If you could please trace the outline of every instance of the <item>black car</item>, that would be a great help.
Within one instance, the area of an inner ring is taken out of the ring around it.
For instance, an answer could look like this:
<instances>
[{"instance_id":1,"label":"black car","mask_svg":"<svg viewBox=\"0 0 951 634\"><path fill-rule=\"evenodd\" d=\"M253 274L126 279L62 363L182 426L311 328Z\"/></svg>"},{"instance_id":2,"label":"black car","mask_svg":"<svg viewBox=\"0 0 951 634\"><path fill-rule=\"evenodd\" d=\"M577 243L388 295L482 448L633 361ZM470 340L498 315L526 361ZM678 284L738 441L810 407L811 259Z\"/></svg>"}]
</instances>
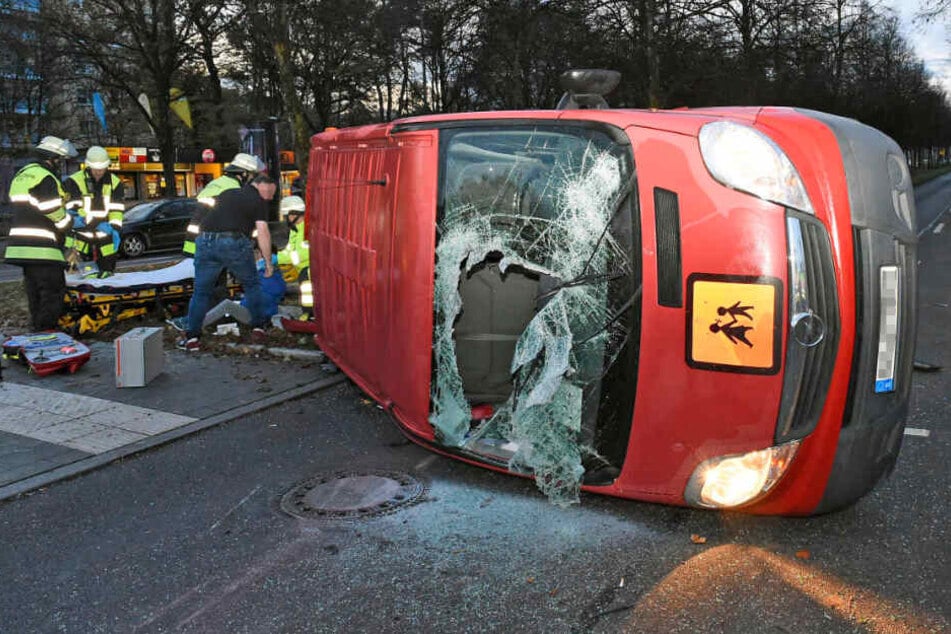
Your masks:
<instances>
[{"instance_id":1,"label":"black car","mask_svg":"<svg viewBox=\"0 0 951 634\"><path fill-rule=\"evenodd\" d=\"M195 198L176 198L150 201L136 205L125 212L121 234L120 253L127 257L137 257L148 251L168 249L181 249L186 236L186 230L192 216L197 209L199 204Z\"/></svg>"}]
</instances>

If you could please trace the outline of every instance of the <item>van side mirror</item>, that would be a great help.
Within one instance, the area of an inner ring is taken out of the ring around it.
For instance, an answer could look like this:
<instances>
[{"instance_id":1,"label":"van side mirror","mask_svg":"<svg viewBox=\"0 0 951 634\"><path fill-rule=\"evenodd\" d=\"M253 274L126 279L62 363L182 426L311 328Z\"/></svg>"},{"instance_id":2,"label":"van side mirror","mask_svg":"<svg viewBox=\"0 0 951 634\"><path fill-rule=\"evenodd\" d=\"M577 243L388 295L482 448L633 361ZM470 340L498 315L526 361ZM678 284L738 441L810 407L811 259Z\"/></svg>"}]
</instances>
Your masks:
<instances>
[{"instance_id":1,"label":"van side mirror","mask_svg":"<svg viewBox=\"0 0 951 634\"><path fill-rule=\"evenodd\" d=\"M621 75L618 71L602 69L573 69L565 72L560 76L559 83L565 91L555 109L607 109L609 105L603 96L614 90L620 81Z\"/></svg>"}]
</instances>

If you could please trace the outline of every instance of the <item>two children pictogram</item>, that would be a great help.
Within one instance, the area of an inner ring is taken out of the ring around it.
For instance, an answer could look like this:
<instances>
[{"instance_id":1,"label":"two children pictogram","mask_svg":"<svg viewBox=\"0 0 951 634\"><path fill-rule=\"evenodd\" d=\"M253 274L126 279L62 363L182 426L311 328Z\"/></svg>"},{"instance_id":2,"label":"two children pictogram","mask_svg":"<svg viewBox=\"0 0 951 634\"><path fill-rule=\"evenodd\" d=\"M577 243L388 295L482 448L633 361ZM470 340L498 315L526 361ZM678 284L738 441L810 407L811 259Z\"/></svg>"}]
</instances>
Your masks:
<instances>
[{"instance_id":1,"label":"two children pictogram","mask_svg":"<svg viewBox=\"0 0 951 634\"><path fill-rule=\"evenodd\" d=\"M741 342L751 348L755 345L747 339L746 333L754 327L740 323L739 318L742 317L752 322L753 318L749 311L753 311L755 307L751 305L740 305L740 301L736 301L732 306L726 307L721 306L716 309L719 316L709 327L710 331L714 333L721 332L735 345ZM728 316L731 321L727 323L721 323L720 317Z\"/></svg>"},{"instance_id":2,"label":"two children pictogram","mask_svg":"<svg viewBox=\"0 0 951 634\"><path fill-rule=\"evenodd\" d=\"M688 321L687 362L691 367L719 371L770 374L779 371L781 350L778 342L782 333L780 319L782 312L782 282L776 278L693 273L688 279L688 301L690 312Z\"/></svg>"}]
</instances>

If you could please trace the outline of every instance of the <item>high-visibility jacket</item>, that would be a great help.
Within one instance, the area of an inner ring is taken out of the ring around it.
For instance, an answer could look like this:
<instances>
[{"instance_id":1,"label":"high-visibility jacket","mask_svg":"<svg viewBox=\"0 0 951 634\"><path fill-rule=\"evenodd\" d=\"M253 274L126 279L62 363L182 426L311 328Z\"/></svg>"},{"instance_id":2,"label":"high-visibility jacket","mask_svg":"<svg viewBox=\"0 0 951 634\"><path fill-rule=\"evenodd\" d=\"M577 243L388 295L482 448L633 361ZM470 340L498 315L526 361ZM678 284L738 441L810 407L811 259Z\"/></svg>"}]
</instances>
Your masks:
<instances>
[{"instance_id":1,"label":"high-visibility jacket","mask_svg":"<svg viewBox=\"0 0 951 634\"><path fill-rule=\"evenodd\" d=\"M67 177L64 185L71 198L66 207L74 211L82 221L76 224L81 226L74 231L75 239L74 247L83 254L90 255L93 246L98 246L103 257L114 255L119 241L118 232L122 225L125 206L121 201L124 197L124 187L120 179L114 174L108 174L97 182L87 170L81 170Z\"/></svg>"},{"instance_id":2,"label":"high-visibility jacket","mask_svg":"<svg viewBox=\"0 0 951 634\"><path fill-rule=\"evenodd\" d=\"M290 227L288 243L283 249L276 254L276 262L278 266L293 266L299 283L300 303L305 309L313 306L312 284L309 279L309 243L306 237L306 220Z\"/></svg>"},{"instance_id":3,"label":"high-visibility jacket","mask_svg":"<svg viewBox=\"0 0 951 634\"><path fill-rule=\"evenodd\" d=\"M81 170L69 176L64 186L72 199L67 204L67 209L76 209L87 225L93 225L105 221L116 229L121 229L125 207L121 201L124 197L124 187L121 180L114 174L106 174L103 179L96 181L87 170Z\"/></svg>"},{"instance_id":4,"label":"high-visibility jacket","mask_svg":"<svg viewBox=\"0 0 951 634\"><path fill-rule=\"evenodd\" d=\"M12 264L24 264L47 262L66 264L62 248L73 246L67 236L73 222L72 218L66 211L65 206L68 196L57 176L41 163L30 163L16 173L10 187L9 197L14 206L14 215L4 255L5 261Z\"/></svg>"},{"instance_id":5,"label":"high-visibility jacket","mask_svg":"<svg viewBox=\"0 0 951 634\"><path fill-rule=\"evenodd\" d=\"M286 246L282 250L277 253L277 264L280 266L290 265L294 267L299 274L301 270L309 267L309 243L306 238L306 233L305 222L301 222L290 228L288 241Z\"/></svg>"},{"instance_id":6,"label":"high-visibility jacket","mask_svg":"<svg viewBox=\"0 0 951 634\"><path fill-rule=\"evenodd\" d=\"M218 197L221 193L230 189L241 188L241 182L233 176L225 174L209 182L198 194L197 199L199 203L187 228L186 237L183 247L183 252L186 256L195 257L195 240L200 232L200 225L203 218L208 211L215 206Z\"/></svg>"}]
</instances>

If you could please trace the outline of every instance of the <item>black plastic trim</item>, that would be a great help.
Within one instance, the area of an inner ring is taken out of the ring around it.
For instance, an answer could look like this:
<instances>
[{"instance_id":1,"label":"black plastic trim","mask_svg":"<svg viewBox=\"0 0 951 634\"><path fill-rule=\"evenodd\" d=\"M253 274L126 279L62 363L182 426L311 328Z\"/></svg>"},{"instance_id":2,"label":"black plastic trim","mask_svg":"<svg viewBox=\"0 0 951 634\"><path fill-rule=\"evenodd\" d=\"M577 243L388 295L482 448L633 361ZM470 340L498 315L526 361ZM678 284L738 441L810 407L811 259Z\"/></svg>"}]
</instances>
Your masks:
<instances>
[{"instance_id":1,"label":"black plastic trim","mask_svg":"<svg viewBox=\"0 0 951 634\"><path fill-rule=\"evenodd\" d=\"M658 304L666 307L683 308L681 231L678 194L674 192L659 188L654 188L653 195L654 200L657 255Z\"/></svg>"}]
</instances>

